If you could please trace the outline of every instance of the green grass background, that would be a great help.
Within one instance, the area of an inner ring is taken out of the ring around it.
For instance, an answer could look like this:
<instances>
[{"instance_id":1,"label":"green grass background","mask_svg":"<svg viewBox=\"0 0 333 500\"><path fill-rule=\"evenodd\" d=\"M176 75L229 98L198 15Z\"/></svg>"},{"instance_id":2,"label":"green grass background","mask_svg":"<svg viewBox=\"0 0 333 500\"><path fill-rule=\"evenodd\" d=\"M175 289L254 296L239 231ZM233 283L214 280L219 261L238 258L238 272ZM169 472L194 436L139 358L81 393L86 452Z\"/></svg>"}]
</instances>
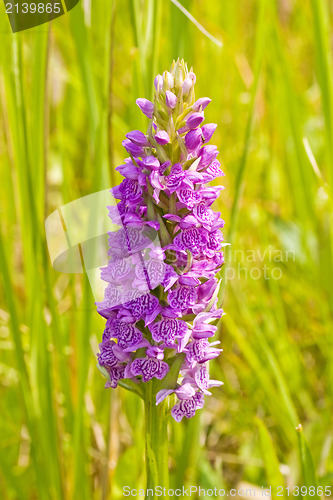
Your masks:
<instances>
[{"instance_id":1,"label":"green grass background","mask_svg":"<svg viewBox=\"0 0 333 500\"><path fill-rule=\"evenodd\" d=\"M184 57L197 74L196 95L213 98L206 112L206 121L219 124L214 138L224 163L226 188L217 204L226 222L225 239L233 244L227 253L227 277L241 265L241 275L223 282L224 317L218 334L225 352L210 365L213 376L224 380L224 387L216 389L198 418L170 426L170 455L171 485L198 484L205 488L280 485L332 485L333 469L333 313L333 218L332 214L333 136L332 2L324 0L182 0L183 6L215 37L224 43L222 49L209 39L170 0L85 0L71 12L49 24L13 35L2 3L0 7L0 162L0 270L2 275L0 301L0 499L81 500L122 498L122 486L145 486L143 408L138 398L122 389L107 391L94 359L104 322L97 314L88 280L82 275L60 274L52 269L46 246L44 224L46 217L59 206L119 182L115 169L126 155L120 143L131 128L146 129L147 122L135 104L136 97L151 97L153 76L169 68L173 58ZM264 279L263 266L273 269L280 279ZM256 261L249 257L249 251L255 251ZM279 251L284 258L273 261ZM304 431L295 431L300 423Z\"/></svg>"}]
</instances>

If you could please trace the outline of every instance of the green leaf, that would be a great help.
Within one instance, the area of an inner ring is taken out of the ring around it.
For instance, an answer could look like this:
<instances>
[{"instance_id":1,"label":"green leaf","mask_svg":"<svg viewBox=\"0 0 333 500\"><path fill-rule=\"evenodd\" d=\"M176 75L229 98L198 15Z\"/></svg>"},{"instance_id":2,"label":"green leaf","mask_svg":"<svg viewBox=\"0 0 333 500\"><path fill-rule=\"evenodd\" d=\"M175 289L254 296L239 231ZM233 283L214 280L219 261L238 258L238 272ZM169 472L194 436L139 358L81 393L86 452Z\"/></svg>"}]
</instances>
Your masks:
<instances>
[{"instance_id":1,"label":"green leaf","mask_svg":"<svg viewBox=\"0 0 333 500\"><path fill-rule=\"evenodd\" d=\"M264 463L267 482L268 485L272 487L272 492L271 494L273 499L277 498L277 487L284 485L284 480L283 476L280 471L279 463L273 443L272 439L263 421L255 417L255 423L257 427L259 436L259 442L261 454Z\"/></svg>"},{"instance_id":2,"label":"green leaf","mask_svg":"<svg viewBox=\"0 0 333 500\"><path fill-rule=\"evenodd\" d=\"M181 367L185 357L185 353L181 353L176 356L173 362L170 366L169 372L163 380L160 386L160 389L174 389L176 386L179 373Z\"/></svg>"},{"instance_id":3,"label":"green leaf","mask_svg":"<svg viewBox=\"0 0 333 500\"><path fill-rule=\"evenodd\" d=\"M144 396L144 392L141 386L130 379L126 378L126 379L119 380L118 385L134 393L140 397L141 398L145 397ZM106 379L110 381L110 377L109 374L105 368L106 367L100 366L102 365L97 364L97 367L102 374Z\"/></svg>"},{"instance_id":4,"label":"green leaf","mask_svg":"<svg viewBox=\"0 0 333 500\"><path fill-rule=\"evenodd\" d=\"M123 379L118 382L118 385L134 393L143 399L144 397L144 393L143 389L141 385L134 382L133 380L129 379Z\"/></svg>"},{"instance_id":5,"label":"green leaf","mask_svg":"<svg viewBox=\"0 0 333 500\"><path fill-rule=\"evenodd\" d=\"M311 453L306 440L304 436L303 429L301 423L296 429L298 434L300 457L303 476L303 483L307 488L307 492L310 486L315 486L317 491L317 480L314 467L312 458ZM306 498L310 499L308 500L315 499L320 500L320 498L317 494L313 495L308 494Z\"/></svg>"},{"instance_id":6,"label":"green leaf","mask_svg":"<svg viewBox=\"0 0 333 500\"><path fill-rule=\"evenodd\" d=\"M110 380L109 374L108 373L106 369L102 366L97 363L97 365L96 365L99 370L106 379Z\"/></svg>"}]
</instances>

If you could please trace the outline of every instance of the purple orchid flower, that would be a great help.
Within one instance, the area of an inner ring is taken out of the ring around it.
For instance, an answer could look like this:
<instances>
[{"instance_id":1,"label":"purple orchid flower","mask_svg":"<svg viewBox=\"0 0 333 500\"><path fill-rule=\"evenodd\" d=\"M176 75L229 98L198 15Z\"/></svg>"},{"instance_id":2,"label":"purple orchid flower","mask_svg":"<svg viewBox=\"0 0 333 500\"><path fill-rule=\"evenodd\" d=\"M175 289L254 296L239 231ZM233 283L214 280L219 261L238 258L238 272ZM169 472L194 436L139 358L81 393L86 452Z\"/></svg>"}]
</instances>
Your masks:
<instances>
[{"instance_id":1,"label":"purple orchid flower","mask_svg":"<svg viewBox=\"0 0 333 500\"><path fill-rule=\"evenodd\" d=\"M120 185L111 190L114 197L119 200L118 206L108 206L110 219L121 228L109 234L108 264L101 269L101 279L107 283L103 301L97 303L98 312L107 320L98 355L98 363L108 379L106 387L115 388L124 381L137 385L143 385L153 379L159 388L156 397L156 405L173 393L178 399L170 413L177 422L193 416L204 405L204 396L211 395L209 388L221 386L222 382L209 379L208 362L220 355L219 341L214 340L218 321L224 313L216 306L219 285L216 275L224 262L222 228L224 223L219 213L213 211L212 204L220 196L223 186L206 186L210 182L223 175L220 165L216 145L206 145L215 131L216 124L210 123L201 127L204 117L204 110L211 101L207 96L195 100L194 89L196 77L192 71L188 72L185 63L178 61L173 63L172 70L156 76L154 103L145 99L137 99L136 104L151 121L146 134L136 129L128 133L122 144L130 156L116 169L125 177ZM178 365L173 384L163 382Z\"/></svg>"}]
</instances>

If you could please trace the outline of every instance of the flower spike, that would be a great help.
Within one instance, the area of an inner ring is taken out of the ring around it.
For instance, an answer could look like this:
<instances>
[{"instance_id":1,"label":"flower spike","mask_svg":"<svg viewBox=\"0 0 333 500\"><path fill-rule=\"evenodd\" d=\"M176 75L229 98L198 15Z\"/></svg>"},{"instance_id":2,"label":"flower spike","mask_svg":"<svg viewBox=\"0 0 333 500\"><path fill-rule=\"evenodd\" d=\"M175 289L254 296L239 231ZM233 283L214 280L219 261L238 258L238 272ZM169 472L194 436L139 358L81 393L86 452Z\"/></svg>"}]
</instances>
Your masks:
<instances>
[{"instance_id":1,"label":"flower spike","mask_svg":"<svg viewBox=\"0 0 333 500\"><path fill-rule=\"evenodd\" d=\"M195 74L188 70L184 61L173 61L171 72L165 71L154 79L155 93L153 102L146 99L137 99L136 104L150 120L147 133L135 130L128 133L122 144L130 156L117 169L125 179L110 191L119 201L117 206L108 206L110 219L121 228L109 234L109 260L107 266L101 269L101 279L107 282L103 301L96 304L98 312L107 320L98 356L99 367L108 379L106 387L114 388L123 382L126 387L139 387L142 394L147 382L155 378L156 405L171 395L178 398L170 413L177 422L193 416L204 404L204 396L212 394L207 390L223 383L209 378L208 362L220 355L219 342L213 340L217 322L224 313L217 306L219 283L215 275L224 263L222 234L223 220L211 207L222 191L222 186L206 186L209 182L223 175L216 146L208 144L216 128L216 123L201 125L204 120L204 110L211 101L207 96L195 100Z\"/></svg>"}]
</instances>

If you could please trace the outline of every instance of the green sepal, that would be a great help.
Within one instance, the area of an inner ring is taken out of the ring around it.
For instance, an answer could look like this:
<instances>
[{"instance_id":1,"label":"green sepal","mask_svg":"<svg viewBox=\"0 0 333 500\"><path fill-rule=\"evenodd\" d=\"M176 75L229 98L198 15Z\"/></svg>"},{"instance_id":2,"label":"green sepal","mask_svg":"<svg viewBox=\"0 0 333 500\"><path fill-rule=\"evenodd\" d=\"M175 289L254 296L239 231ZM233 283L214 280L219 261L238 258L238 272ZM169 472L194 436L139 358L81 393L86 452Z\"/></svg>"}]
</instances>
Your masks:
<instances>
[{"instance_id":1,"label":"green sepal","mask_svg":"<svg viewBox=\"0 0 333 500\"><path fill-rule=\"evenodd\" d=\"M172 244L172 239L170 235L160 214L157 214L157 221L158 221L160 225L159 234L161 241L163 247L167 245Z\"/></svg>"},{"instance_id":2,"label":"green sepal","mask_svg":"<svg viewBox=\"0 0 333 500\"><path fill-rule=\"evenodd\" d=\"M182 316L182 320L187 321L185 322L189 321L193 321L196 317L198 315L194 314L189 314Z\"/></svg>"},{"instance_id":3,"label":"green sepal","mask_svg":"<svg viewBox=\"0 0 333 500\"><path fill-rule=\"evenodd\" d=\"M172 193L169 199L169 213L174 214L174 216L177 212L176 207L176 202L175 193Z\"/></svg>"},{"instance_id":4,"label":"green sepal","mask_svg":"<svg viewBox=\"0 0 333 500\"><path fill-rule=\"evenodd\" d=\"M159 389L175 389L181 367L185 358L185 353L181 353L176 355L173 362L169 365L170 367L169 371L162 381L160 385Z\"/></svg>"},{"instance_id":5,"label":"green sepal","mask_svg":"<svg viewBox=\"0 0 333 500\"><path fill-rule=\"evenodd\" d=\"M118 380L118 385L136 394L143 399L144 397L144 392L142 386L134 382L133 380L129 379L123 379L119 381ZM110 381L110 376L106 369L102 366L97 363L97 367L103 376L109 381Z\"/></svg>"},{"instance_id":6,"label":"green sepal","mask_svg":"<svg viewBox=\"0 0 333 500\"><path fill-rule=\"evenodd\" d=\"M221 286L222 280L223 279L220 279L216 288L213 295L210 300L204 311L205 312L210 312L211 309L215 301L218 296L219 291Z\"/></svg>"},{"instance_id":7,"label":"green sepal","mask_svg":"<svg viewBox=\"0 0 333 500\"><path fill-rule=\"evenodd\" d=\"M189 170L193 163L197 161L197 158L190 158L190 159L185 162L184 162L183 166L183 170Z\"/></svg>"},{"instance_id":8,"label":"green sepal","mask_svg":"<svg viewBox=\"0 0 333 500\"><path fill-rule=\"evenodd\" d=\"M97 363L97 367L101 373L106 379L110 380L110 378L109 374L105 368Z\"/></svg>"},{"instance_id":9,"label":"green sepal","mask_svg":"<svg viewBox=\"0 0 333 500\"><path fill-rule=\"evenodd\" d=\"M179 134L177 132L177 139L180 150L184 158L187 158L188 154L185 144L183 140Z\"/></svg>"},{"instance_id":10,"label":"green sepal","mask_svg":"<svg viewBox=\"0 0 333 500\"><path fill-rule=\"evenodd\" d=\"M154 205L151 200L149 196L147 196L145 202L146 200L147 210L147 218L152 221L156 219L156 218L155 212Z\"/></svg>"},{"instance_id":11,"label":"green sepal","mask_svg":"<svg viewBox=\"0 0 333 500\"><path fill-rule=\"evenodd\" d=\"M170 140L171 144L175 138L176 134L175 126L174 123L172 115L170 115L168 122L167 128L167 132L169 136Z\"/></svg>"},{"instance_id":12,"label":"green sepal","mask_svg":"<svg viewBox=\"0 0 333 500\"><path fill-rule=\"evenodd\" d=\"M161 162L162 159L162 163L164 163L169 160L169 158L163 146L156 143L156 141L155 140L156 145L157 146L155 146L158 158Z\"/></svg>"},{"instance_id":13,"label":"green sepal","mask_svg":"<svg viewBox=\"0 0 333 500\"><path fill-rule=\"evenodd\" d=\"M191 164L189 168L189 171L195 171L197 170L197 166L199 165L201 158L196 158L198 159L194 159L194 160Z\"/></svg>"},{"instance_id":14,"label":"green sepal","mask_svg":"<svg viewBox=\"0 0 333 500\"><path fill-rule=\"evenodd\" d=\"M192 252L188 249L186 250L187 254L187 262L185 267L181 274L187 273L191 268L192 266L193 261L193 257Z\"/></svg>"},{"instance_id":15,"label":"green sepal","mask_svg":"<svg viewBox=\"0 0 333 500\"><path fill-rule=\"evenodd\" d=\"M134 382L133 380L127 378L119 381L118 380L118 385L129 391L134 393L140 397L140 398L144 399L144 391L142 385Z\"/></svg>"},{"instance_id":16,"label":"green sepal","mask_svg":"<svg viewBox=\"0 0 333 500\"><path fill-rule=\"evenodd\" d=\"M183 112L179 115L175 123L175 127L178 129L179 124L184 121L186 116L192 111L192 106L187 106Z\"/></svg>"},{"instance_id":17,"label":"green sepal","mask_svg":"<svg viewBox=\"0 0 333 500\"><path fill-rule=\"evenodd\" d=\"M175 116L178 116L183 113L184 106L183 103L183 91L181 87L177 96L177 102L174 113L175 113ZM177 124L177 121L176 122Z\"/></svg>"},{"instance_id":18,"label":"green sepal","mask_svg":"<svg viewBox=\"0 0 333 500\"><path fill-rule=\"evenodd\" d=\"M134 354L133 359L135 359L140 358L145 356L146 348L144 347L142 347L138 349Z\"/></svg>"}]
</instances>

